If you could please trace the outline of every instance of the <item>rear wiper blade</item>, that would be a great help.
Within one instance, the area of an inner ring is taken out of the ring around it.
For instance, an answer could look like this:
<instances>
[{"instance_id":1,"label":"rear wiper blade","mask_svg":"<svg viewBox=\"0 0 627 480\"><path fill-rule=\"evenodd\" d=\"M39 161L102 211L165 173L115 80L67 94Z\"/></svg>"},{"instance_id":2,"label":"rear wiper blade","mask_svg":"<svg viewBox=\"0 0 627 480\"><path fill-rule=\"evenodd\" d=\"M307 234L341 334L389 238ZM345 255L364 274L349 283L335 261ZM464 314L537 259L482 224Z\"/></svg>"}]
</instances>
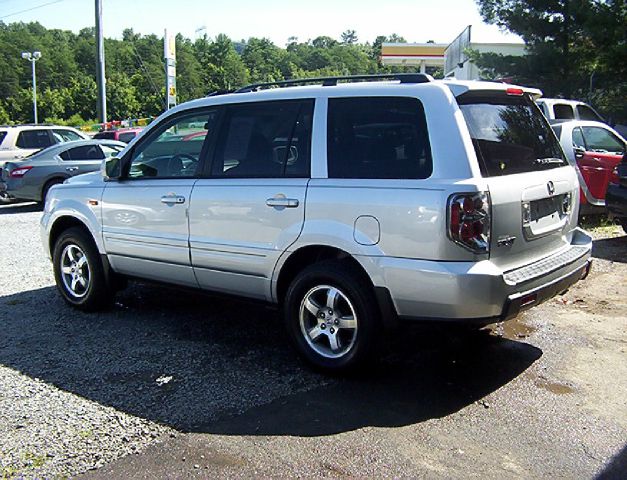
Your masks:
<instances>
[{"instance_id":1,"label":"rear wiper blade","mask_svg":"<svg viewBox=\"0 0 627 480\"><path fill-rule=\"evenodd\" d=\"M546 157L548 158L539 158L535 160L535 163L542 164L559 164L564 163L564 160L560 158L550 157Z\"/></svg>"}]
</instances>

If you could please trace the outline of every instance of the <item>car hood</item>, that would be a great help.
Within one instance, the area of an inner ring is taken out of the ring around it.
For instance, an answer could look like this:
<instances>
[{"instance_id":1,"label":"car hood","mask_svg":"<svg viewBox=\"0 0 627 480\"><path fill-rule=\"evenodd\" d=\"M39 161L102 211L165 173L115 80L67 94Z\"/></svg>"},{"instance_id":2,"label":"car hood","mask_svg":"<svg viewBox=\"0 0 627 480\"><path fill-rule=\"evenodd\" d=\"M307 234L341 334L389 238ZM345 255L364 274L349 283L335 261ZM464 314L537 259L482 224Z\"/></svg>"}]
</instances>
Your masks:
<instances>
[{"instance_id":1,"label":"car hood","mask_svg":"<svg viewBox=\"0 0 627 480\"><path fill-rule=\"evenodd\" d=\"M100 186L104 185L104 180L99 170L94 172L86 173L69 178L63 183L75 186Z\"/></svg>"}]
</instances>

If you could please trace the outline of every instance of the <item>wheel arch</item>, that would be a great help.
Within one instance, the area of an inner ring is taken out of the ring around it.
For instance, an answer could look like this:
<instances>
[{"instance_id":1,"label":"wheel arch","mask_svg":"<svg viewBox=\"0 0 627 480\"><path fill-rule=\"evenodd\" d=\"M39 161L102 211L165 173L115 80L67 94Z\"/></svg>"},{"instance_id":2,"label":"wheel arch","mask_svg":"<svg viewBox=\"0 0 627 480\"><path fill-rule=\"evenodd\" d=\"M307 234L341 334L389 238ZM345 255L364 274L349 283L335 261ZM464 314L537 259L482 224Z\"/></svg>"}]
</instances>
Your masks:
<instances>
[{"instance_id":1,"label":"wheel arch","mask_svg":"<svg viewBox=\"0 0 627 480\"><path fill-rule=\"evenodd\" d=\"M372 279L365 268L355 256L339 248L326 245L306 245L292 252L276 267L272 287L272 297L278 304L282 304L289 286L298 273L308 266L324 260L336 260L354 269L363 279L376 297L382 320L387 327L395 327L398 323L398 317L389 291L386 287L375 286Z\"/></svg>"},{"instance_id":2,"label":"wheel arch","mask_svg":"<svg viewBox=\"0 0 627 480\"><path fill-rule=\"evenodd\" d=\"M44 194L47 188L54 182L58 181L62 183L70 177L66 175L60 174L54 174L49 177L45 179L39 191L41 201L45 201L45 197Z\"/></svg>"},{"instance_id":3,"label":"wheel arch","mask_svg":"<svg viewBox=\"0 0 627 480\"><path fill-rule=\"evenodd\" d=\"M76 217L68 215L64 215L57 218L51 225L48 237L48 243L49 251L52 252L59 237L63 232L70 228L76 227L85 231L85 233L89 235L98 247L98 244L93 237L92 233L86 224Z\"/></svg>"}]
</instances>

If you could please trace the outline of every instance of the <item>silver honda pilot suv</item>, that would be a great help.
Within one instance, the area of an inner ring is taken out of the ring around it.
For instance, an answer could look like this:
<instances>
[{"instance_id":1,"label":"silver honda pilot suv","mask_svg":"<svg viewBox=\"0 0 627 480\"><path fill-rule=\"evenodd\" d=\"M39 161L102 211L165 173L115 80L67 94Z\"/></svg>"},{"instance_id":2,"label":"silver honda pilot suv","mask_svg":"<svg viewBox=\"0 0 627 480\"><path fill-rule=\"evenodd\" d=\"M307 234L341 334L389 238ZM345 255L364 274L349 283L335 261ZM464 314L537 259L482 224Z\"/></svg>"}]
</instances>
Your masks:
<instances>
[{"instance_id":1,"label":"silver honda pilot suv","mask_svg":"<svg viewBox=\"0 0 627 480\"><path fill-rule=\"evenodd\" d=\"M106 307L127 276L264 300L282 307L286 329L296 349L313 365L332 370L352 368L369 358L386 329L404 320L435 320L480 326L502 321L559 293L589 273L592 239L578 226L578 178L534 100L542 94L537 90L487 82L435 81L423 74L329 78L253 85L228 94L216 94L180 105L163 114L97 173L78 176L50 190L41 223L44 247L52 260L58 290L68 303L85 311Z\"/></svg>"}]
</instances>

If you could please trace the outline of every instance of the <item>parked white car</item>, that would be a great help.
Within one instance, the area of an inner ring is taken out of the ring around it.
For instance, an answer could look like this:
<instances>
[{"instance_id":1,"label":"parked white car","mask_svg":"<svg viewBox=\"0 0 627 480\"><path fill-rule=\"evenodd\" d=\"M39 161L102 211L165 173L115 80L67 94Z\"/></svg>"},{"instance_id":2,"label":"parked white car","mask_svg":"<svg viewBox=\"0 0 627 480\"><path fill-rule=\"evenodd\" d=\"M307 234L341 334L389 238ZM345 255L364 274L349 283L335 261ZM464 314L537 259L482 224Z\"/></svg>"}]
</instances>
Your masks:
<instances>
[{"instance_id":1,"label":"parked white car","mask_svg":"<svg viewBox=\"0 0 627 480\"><path fill-rule=\"evenodd\" d=\"M71 127L44 125L18 125L14 126L0 126L0 170L5 162L19 160L24 158L40 150L55 144L71 141L89 139L87 135Z\"/></svg>"},{"instance_id":2,"label":"parked white car","mask_svg":"<svg viewBox=\"0 0 627 480\"><path fill-rule=\"evenodd\" d=\"M552 123L554 121L577 120L604 122L603 118L589 105L583 102L575 100L558 99L552 98L539 98L536 102L546 117Z\"/></svg>"}]
</instances>

